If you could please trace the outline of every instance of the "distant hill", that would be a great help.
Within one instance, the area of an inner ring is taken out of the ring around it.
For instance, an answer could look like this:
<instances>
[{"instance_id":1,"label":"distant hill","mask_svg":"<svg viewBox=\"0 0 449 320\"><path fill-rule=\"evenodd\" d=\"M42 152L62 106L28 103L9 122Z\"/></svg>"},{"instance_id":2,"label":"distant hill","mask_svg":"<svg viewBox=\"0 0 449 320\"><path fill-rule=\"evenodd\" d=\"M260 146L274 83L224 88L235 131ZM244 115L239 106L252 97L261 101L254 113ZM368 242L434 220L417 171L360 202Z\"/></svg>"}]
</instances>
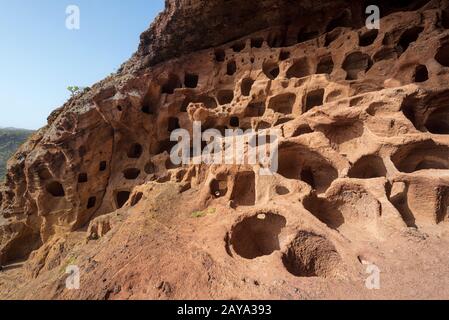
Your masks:
<instances>
[{"instance_id":1,"label":"distant hill","mask_svg":"<svg viewBox=\"0 0 449 320\"><path fill-rule=\"evenodd\" d=\"M0 182L4 179L6 171L6 164L10 157L14 154L21 144L25 142L28 137L33 133L33 131L21 129L11 128L0 128Z\"/></svg>"}]
</instances>

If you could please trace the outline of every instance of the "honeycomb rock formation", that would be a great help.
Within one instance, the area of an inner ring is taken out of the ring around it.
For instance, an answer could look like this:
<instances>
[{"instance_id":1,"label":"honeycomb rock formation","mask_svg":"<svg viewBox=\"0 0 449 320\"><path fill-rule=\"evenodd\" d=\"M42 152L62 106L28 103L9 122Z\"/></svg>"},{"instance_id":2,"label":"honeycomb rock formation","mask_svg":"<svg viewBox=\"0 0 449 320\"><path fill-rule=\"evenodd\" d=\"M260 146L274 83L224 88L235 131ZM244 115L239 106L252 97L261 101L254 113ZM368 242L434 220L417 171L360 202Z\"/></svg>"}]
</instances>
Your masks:
<instances>
[{"instance_id":1,"label":"honeycomb rock formation","mask_svg":"<svg viewBox=\"0 0 449 320\"><path fill-rule=\"evenodd\" d=\"M0 260L3 265L26 261L4 278L0 273L1 298L157 299L264 298L298 299L323 298L449 298L449 252L445 249L449 243L449 2L438 1L376 1L382 12L380 31L364 27L366 2L265 0L261 1L171 1L149 30L143 33L138 51L118 72L72 99L49 116L47 126L34 134L9 162L6 184L0 190ZM169 134L179 127L192 132L192 121L201 121L203 129L279 129L279 169L273 176L260 175L259 165L173 165L169 156L174 143ZM64 290L64 268L74 264L80 267L82 290ZM382 271L382 290L365 289L366 264L375 264Z\"/></svg>"}]
</instances>

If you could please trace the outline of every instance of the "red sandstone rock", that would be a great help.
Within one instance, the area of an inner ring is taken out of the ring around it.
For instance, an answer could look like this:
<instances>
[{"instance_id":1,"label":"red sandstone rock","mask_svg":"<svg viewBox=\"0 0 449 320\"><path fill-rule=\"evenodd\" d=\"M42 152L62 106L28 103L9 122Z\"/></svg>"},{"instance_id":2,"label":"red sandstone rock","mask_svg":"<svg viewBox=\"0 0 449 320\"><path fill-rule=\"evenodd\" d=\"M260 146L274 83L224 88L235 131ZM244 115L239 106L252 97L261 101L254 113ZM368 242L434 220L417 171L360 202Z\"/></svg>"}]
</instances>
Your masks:
<instances>
[{"instance_id":1,"label":"red sandstone rock","mask_svg":"<svg viewBox=\"0 0 449 320\"><path fill-rule=\"evenodd\" d=\"M0 248L2 265L27 260L22 268L8 270L0 275L0 298L164 299L327 298L448 298L449 190L449 90L449 26L447 1L415 1L393 6L390 1L379 1L383 15L380 31L363 28L365 3L350 1L213 1L168 1L166 10L142 36L139 50L121 71L66 103L49 117L48 125L33 136L10 160L6 184L1 190ZM170 162L170 132L178 127L192 131L193 120L201 121L204 128L281 129L278 172L273 176L260 176L258 166L196 165L177 167ZM365 288L366 267L361 261L376 264L382 272L382 290L374 291ZM81 267L81 291L64 290L65 269L70 263Z\"/></svg>"}]
</instances>

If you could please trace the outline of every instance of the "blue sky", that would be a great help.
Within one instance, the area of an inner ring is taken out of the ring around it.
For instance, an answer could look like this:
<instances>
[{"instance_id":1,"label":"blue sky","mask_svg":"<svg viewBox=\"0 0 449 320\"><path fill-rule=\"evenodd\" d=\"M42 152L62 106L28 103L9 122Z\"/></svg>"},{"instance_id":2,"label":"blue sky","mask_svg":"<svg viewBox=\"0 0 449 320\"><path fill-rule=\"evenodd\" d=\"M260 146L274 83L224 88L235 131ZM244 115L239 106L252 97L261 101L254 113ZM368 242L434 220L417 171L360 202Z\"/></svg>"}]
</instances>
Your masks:
<instances>
[{"instance_id":1,"label":"blue sky","mask_svg":"<svg viewBox=\"0 0 449 320\"><path fill-rule=\"evenodd\" d=\"M31 129L37 129L45 125L47 116L66 101L70 95L66 88L71 85L90 86L113 72L137 50L140 33L146 29L164 6L164 0L0 0L0 127L13 127ZM80 30L70 30L66 28L66 8L70 5L77 5L80 9Z\"/></svg>"}]
</instances>

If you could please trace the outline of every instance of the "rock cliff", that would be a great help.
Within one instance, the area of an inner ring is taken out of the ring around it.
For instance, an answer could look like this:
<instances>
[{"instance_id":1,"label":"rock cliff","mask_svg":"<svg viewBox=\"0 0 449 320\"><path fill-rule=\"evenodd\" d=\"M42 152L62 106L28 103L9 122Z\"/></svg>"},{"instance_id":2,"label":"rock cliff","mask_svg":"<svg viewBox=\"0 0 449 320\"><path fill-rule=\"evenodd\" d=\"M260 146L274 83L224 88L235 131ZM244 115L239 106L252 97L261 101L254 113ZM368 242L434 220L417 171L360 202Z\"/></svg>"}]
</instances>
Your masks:
<instances>
[{"instance_id":1,"label":"rock cliff","mask_svg":"<svg viewBox=\"0 0 449 320\"><path fill-rule=\"evenodd\" d=\"M263 0L259 1L215 0L168 0L165 10L142 36L138 52L113 75L75 97L49 116L48 125L34 134L10 160L5 186L0 189L0 261L4 266L19 262L19 268L10 268L8 278L0 275L1 297L114 299L169 298L271 298L294 299L317 298L449 298L448 259L449 153L449 3L445 1L340 1ZM176 142L170 141L170 133L182 127L192 133L192 122L200 121L204 129L280 130L277 173L271 176L260 175L260 165L173 165L169 154ZM375 264L382 272L382 290L374 291L365 288L365 264ZM381 28L372 30L365 28L365 8L374 2L382 10ZM78 265L81 272L81 290L69 291L64 288L66 266Z\"/></svg>"}]
</instances>

